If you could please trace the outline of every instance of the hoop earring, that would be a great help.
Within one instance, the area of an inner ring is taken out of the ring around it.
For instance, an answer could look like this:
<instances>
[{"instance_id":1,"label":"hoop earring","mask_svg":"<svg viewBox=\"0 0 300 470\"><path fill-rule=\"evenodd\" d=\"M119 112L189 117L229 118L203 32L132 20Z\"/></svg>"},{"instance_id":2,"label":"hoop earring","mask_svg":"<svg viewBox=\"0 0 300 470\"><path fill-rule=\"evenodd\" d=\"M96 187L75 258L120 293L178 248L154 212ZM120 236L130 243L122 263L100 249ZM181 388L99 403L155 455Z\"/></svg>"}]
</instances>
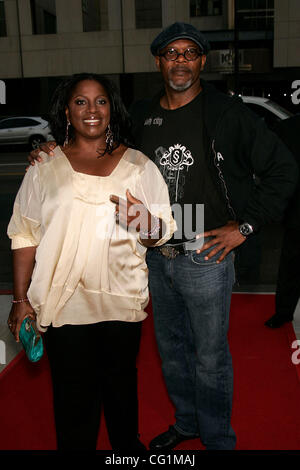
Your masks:
<instances>
[{"instance_id":1,"label":"hoop earring","mask_svg":"<svg viewBox=\"0 0 300 470\"><path fill-rule=\"evenodd\" d=\"M110 125L109 123L106 132L106 141L108 152L112 151L114 139L113 133L111 129Z\"/></svg>"},{"instance_id":2,"label":"hoop earring","mask_svg":"<svg viewBox=\"0 0 300 470\"><path fill-rule=\"evenodd\" d=\"M63 146L64 147L68 145L69 141L69 128L71 124L69 120L67 122L66 133L65 140Z\"/></svg>"}]
</instances>

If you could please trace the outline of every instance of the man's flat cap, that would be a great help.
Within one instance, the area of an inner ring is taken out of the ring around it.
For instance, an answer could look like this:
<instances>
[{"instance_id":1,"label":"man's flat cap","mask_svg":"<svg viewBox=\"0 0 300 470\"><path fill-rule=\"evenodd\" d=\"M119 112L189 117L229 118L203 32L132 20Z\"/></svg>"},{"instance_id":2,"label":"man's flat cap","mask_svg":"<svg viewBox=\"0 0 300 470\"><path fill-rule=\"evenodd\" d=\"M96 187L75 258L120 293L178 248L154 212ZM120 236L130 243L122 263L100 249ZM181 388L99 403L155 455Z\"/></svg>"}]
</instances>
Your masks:
<instances>
[{"instance_id":1,"label":"man's flat cap","mask_svg":"<svg viewBox=\"0 0 300 470\"><path fill-rule=\"evenodd\" d=\"M209 43L202 33L190 24L180 22L176 22L165 29L154 39L152 43L150 48L151 52L154 56L158 55L161 50L170 43L178 39L189 39L196 43L199 47L203 54L207 55L210 49Z\"/></svg>"}]
</instances>

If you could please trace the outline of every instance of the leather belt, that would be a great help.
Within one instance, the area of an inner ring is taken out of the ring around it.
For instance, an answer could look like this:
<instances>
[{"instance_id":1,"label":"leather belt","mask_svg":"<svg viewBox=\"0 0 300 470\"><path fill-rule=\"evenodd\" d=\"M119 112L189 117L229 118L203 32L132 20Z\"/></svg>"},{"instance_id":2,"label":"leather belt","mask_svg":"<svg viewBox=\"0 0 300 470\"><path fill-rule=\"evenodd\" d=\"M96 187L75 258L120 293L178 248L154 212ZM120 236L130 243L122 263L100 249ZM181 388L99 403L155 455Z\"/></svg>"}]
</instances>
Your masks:
<instances>
[{"instance_id":1,"label":"leather belt","mask_svg":"<svg viewBox=\"0 0 300 470\"><path fill-rule=\"evenodd\" d=\"M169 259L173 259L180 254L182 254L186 255L189 251L193 251L201 248L203 244L203 240L198 240L194 239L180 244L173 244L175 245L168 244L158 247L154 248L157 250L164 256Z\"/></svg>"},{"instance_id":2,"label":"leather belt","mask_svg":"<svg viewBox=\"0 0 300 470\"><path fill-rule=\"evenodd\" d=\"M164 256L169 259L174 259L179 254L186 254L182 245L180 247L178 244L176 248L175 248L169 245L164 245L166 246L159 247L157 248L160 253Z\"/></svg>"}]
</instances>

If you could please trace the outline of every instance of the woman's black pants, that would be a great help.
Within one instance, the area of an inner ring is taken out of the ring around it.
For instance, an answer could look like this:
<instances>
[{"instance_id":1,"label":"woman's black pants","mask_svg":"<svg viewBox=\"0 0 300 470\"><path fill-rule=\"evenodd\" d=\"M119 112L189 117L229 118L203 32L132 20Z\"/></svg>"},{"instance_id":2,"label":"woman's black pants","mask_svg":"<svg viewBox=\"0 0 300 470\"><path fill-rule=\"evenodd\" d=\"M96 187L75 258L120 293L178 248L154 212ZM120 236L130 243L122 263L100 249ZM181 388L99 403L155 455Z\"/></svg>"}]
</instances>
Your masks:
<instances>
[{"instance_id":1,"label":"woman's black pants","mask_svg":"<svg viewBox=\"0 0 300 470\"><path fill-rule=\"evenodd\" d=\"M141 329L141 322L108 321L89 325L66 325L59 327L49 327L44 336L47 353L50 363L53 385L54 408L57 438L57 446L59 450L95 450L100 422L101 404L103 406L106 423L110 441L113 450L129 450L135 448L138 437L138 412L136 360L139 348Z\"/></svg>"}]
</instances>

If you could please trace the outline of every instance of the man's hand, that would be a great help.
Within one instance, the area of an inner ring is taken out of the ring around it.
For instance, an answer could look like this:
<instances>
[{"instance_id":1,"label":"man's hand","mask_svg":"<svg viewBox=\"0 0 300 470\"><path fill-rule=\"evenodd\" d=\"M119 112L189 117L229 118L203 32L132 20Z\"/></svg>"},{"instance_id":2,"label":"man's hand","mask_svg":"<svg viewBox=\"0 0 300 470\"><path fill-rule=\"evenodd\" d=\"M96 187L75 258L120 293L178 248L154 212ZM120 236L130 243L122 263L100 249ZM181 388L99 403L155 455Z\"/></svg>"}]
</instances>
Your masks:
<instances>
[{"instance_id":1,"label":"man's hand","mask_svg":"<svg viewBox=\"0 0 300 470\"><path fill-rule=\"evenodd\" d=\"M208 260L218 253L219 251L223 250L222 255L218 258L217 263L221 262L231 250L242 244L246 239L239 231L238 226L239 226L238 222L234 221L229 221L226 225L216 229L204 232L204 233L197 235L197 239L201 238L210 237L212 236L213 238L203 245L201 249L196 251L198 254L206 250L215 245L217 245L206 257L205 255L205 260Z\"/></svg>"},{"instance_id":2,"label":"man's hand","mask_svg":"<svg viewBox=\"0 0 300 470\"><path fill-rule=\"evenodd\" d=\"M50 141L40 145L38 149L32 150L28 157L27 157L30 164L30 165L34 166L36 161L40 162L43 159L38 154L42 151L46 153L51 156L53 156L54 155L53 150L57 145L55 141ZM27 167L26 171L29 168Z\"/></svg>"}]
</instances>

